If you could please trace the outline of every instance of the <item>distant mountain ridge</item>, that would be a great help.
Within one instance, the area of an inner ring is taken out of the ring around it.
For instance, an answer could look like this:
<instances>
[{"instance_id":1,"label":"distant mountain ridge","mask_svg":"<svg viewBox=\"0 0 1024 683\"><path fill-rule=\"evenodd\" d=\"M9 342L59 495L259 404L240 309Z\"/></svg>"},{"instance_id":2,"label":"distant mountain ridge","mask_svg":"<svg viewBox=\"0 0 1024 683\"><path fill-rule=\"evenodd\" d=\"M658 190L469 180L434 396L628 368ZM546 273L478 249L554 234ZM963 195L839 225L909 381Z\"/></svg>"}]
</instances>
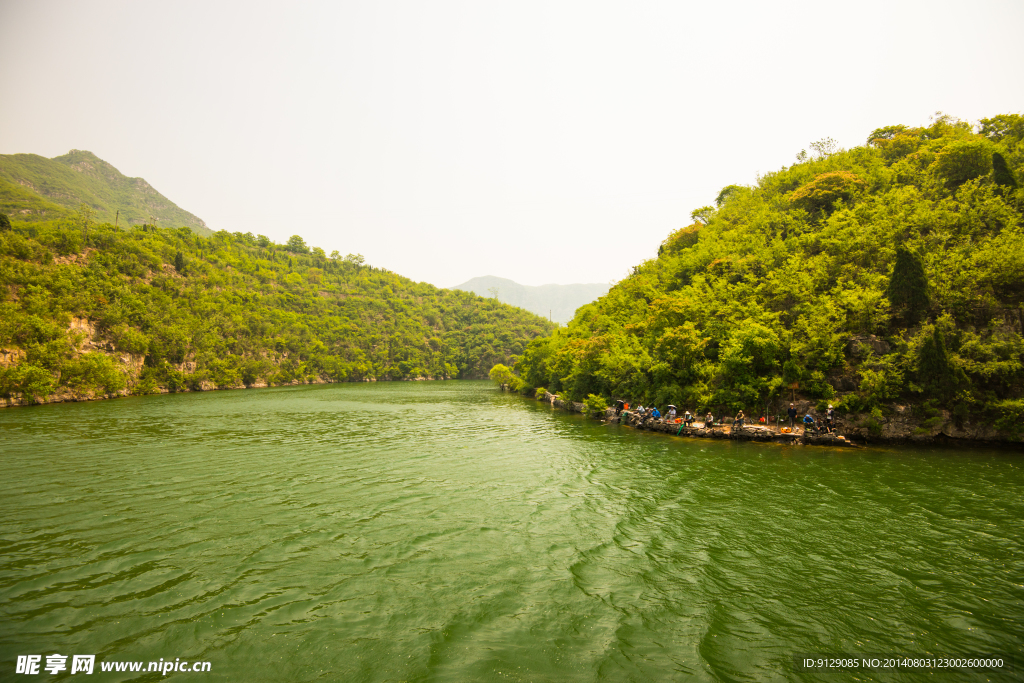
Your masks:
<instances>
[{"instance_id":1,"label":"distant mountain ridge","mask_svg":"<svg viewBox=\"0 0 1024 683\"><path fill-rule=\"evenodd\" d=\"M78 210L83 203L92 208L96 221L114 223L116 218L120 226L154 223L162 227L188 227L205 237L212 233L203 220L179 207L157 191L144 179L127 177L110 164L88 151L72 150L66 154L50 159L34 154L0 155L0 212L8 214L15 221L37 223L57 219Z\"/></svg>"},{"instance_id":2,"label":"distant mountain ridge","mask_svg":"<svg viewBox=\"0 0 1024 683\"><path fill-rule=\"evenodd\" d=\"M474 278L453 288L474 293L486 297L493 297L492 290L497 289L499 302L523 308L543 317L550 316L552 321L564 324L571 320L579 307L592 302L608 292L611 286L605 283L560 285L552 284L537 286L522 285L511 280L494 276L484 276Z\"/></svg>"}]
</instances>

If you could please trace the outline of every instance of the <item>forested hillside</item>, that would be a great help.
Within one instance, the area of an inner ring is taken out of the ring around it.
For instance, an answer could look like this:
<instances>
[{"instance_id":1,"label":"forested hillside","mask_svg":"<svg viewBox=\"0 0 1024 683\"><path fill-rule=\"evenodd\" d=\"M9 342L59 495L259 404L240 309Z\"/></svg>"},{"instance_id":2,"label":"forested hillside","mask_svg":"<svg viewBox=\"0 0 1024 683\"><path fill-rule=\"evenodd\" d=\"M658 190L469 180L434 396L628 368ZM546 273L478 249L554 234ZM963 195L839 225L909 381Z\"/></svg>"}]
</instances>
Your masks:
<instances>
[{"instance_id":1,"label":"forested hillside","mask_svg":"<svg viewBox=\"0 0 1024 683\"><path fill-rule=\"evenodd\" d=\"M580 309L569 326L531 344L516 366L521 390L542 386L580 401L590 395L702 409L710 406L720 415L743 409L759 414L795 397L862 416L872 432L894 411L910 409L928 426L933 422L994 425L1003 435L1019 435L1024 419L1024 217L1024 142L1024 116L1003 114L972 125L941 115L927 127L890 126L872 131L865 146L839 151L829 139L813 145L815 155L800 154L795 164L759 178L754 186L726 186L711 205L693 212L694 223L668 236L656 257L644 263L597 302Z\"/></svg>"},{"instance_id":2,"label":"forested hillside","mask_svg":"<svg viewBox=\"0 0 1024 683\"><path fill-rule=\"evenodd\" d=\"M206 239L187 228L171 229L145 225L126 230L92 222L82 213L52 223L13 223L0 214L0 397L12 402L251 385L372 379L483 377L491 366L523 352L527 342L555 327L534 314L468 293L437 289L364 264L361 256L328 255L294 235L285 246L251 234L218 232Z\"/></svg>"},{"instance_id":3,"label":"forested hillside","mask_svg":"<svg viewBox=\"0 0 1024 683\"><path fill-rule=\"evenodd\" d=\"M120 227L145 224L152 224L164 227L188 226L198 233L208 237L212 233L201 219L179 207L158 192L144 179L127 177L110 164L88 151L72 150L66 154L50 159L34 154L0 155L0 212L9 215L12 220L24 222L48 222L74 214L84 208L96 221L115 223Z\"/></svg>"}]
</instances>

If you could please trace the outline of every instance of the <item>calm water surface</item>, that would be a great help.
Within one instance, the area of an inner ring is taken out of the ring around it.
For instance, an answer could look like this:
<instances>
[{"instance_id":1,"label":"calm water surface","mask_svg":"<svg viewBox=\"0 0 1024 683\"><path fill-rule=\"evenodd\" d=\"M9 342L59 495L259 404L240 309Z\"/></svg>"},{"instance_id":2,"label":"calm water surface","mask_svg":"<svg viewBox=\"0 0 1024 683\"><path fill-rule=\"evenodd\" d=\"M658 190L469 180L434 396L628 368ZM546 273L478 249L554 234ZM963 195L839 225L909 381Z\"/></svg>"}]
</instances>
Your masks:
<instances>
[{"instance_id":1,"label":"calm water surface","mask_svg":"<svg viewBox=\"0 0 1024 683\"><path fill-rule=\"evenodd\" d=\"M13 676L18 654L97 654L96 680L329 681L1019 680L1024 678L1024 461L1019 453L983 450L879 449L844 451L680 439L597 425L473 381L319 386L151 397L0 411L3 487L0 499L0 680L77 680L80 675ZM1016 672L984 676L907 673L820 674L794 670L793 654L822 653L1005 653L1016 657ZM164 659L211 661L211 673L100 673L100 661Z\"/></svg>"}]
</instances>

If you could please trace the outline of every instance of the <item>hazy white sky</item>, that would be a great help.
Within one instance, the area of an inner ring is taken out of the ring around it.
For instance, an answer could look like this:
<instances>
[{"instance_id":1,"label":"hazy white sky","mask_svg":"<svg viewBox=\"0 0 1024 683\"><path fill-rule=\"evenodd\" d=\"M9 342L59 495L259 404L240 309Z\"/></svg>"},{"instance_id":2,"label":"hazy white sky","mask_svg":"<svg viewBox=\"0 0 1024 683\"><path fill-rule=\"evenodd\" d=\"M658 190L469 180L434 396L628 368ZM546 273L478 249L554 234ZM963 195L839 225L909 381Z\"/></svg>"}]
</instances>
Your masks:
<instances>
[{"instance_id":1,"label":"hazy white sky","mask_svg":"<svg viewBox=\"0 0 1024 683\"><path fill-rule=\"evenodd\" d=\"M923 125L937 109L967 120L1024 109L1024 4L1021 0L808 2L323 2L144 2L0 0L0 153L30 152L52 157L74 148L90 150L128 175L144 177L166 196L217 229L265 234L282 243L295 232L328 251L364 253L369 263L445 287L488 273L528 284L618 281L632 266L655 255L660 241L728 183L753 184L757 175L787 165L811 142L830 135L844 146L859 145L875 127L896 123Z\"/></svg>"}]
</instances>

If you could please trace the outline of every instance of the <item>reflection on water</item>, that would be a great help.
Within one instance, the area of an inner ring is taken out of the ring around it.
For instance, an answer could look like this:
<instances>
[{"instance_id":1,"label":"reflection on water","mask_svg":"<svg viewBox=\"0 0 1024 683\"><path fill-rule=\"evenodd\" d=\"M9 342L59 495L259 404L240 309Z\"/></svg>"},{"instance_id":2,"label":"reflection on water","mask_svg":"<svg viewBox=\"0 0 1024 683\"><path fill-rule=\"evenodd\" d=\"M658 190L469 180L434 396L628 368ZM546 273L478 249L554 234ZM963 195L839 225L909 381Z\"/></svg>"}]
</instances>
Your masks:
<instances>
[{"instance_id":1,"label":"reflection on water","mask_svg":"<svg viewBox=\"0 0 1024 683\"><path fill-rule=\"evenodd\" d=\"M1024 560L1020 519L1024 516L1024 461L1017 453L979 450L867 449L854 452L674 438L593 424L472 381L338 385L164 396L0 411L0 436L5 482L0 504L0 665L10 674L18 654L96 654L98 661L176 659L211 661L203 680L477 681L847 680L794 671L791 657L801 653L1013 654L1024 667ZM923 680L920 672L864 675L858 680ZM102 673L103 680L158 680L152 675Z\"/></svg>"}]
</instances>

